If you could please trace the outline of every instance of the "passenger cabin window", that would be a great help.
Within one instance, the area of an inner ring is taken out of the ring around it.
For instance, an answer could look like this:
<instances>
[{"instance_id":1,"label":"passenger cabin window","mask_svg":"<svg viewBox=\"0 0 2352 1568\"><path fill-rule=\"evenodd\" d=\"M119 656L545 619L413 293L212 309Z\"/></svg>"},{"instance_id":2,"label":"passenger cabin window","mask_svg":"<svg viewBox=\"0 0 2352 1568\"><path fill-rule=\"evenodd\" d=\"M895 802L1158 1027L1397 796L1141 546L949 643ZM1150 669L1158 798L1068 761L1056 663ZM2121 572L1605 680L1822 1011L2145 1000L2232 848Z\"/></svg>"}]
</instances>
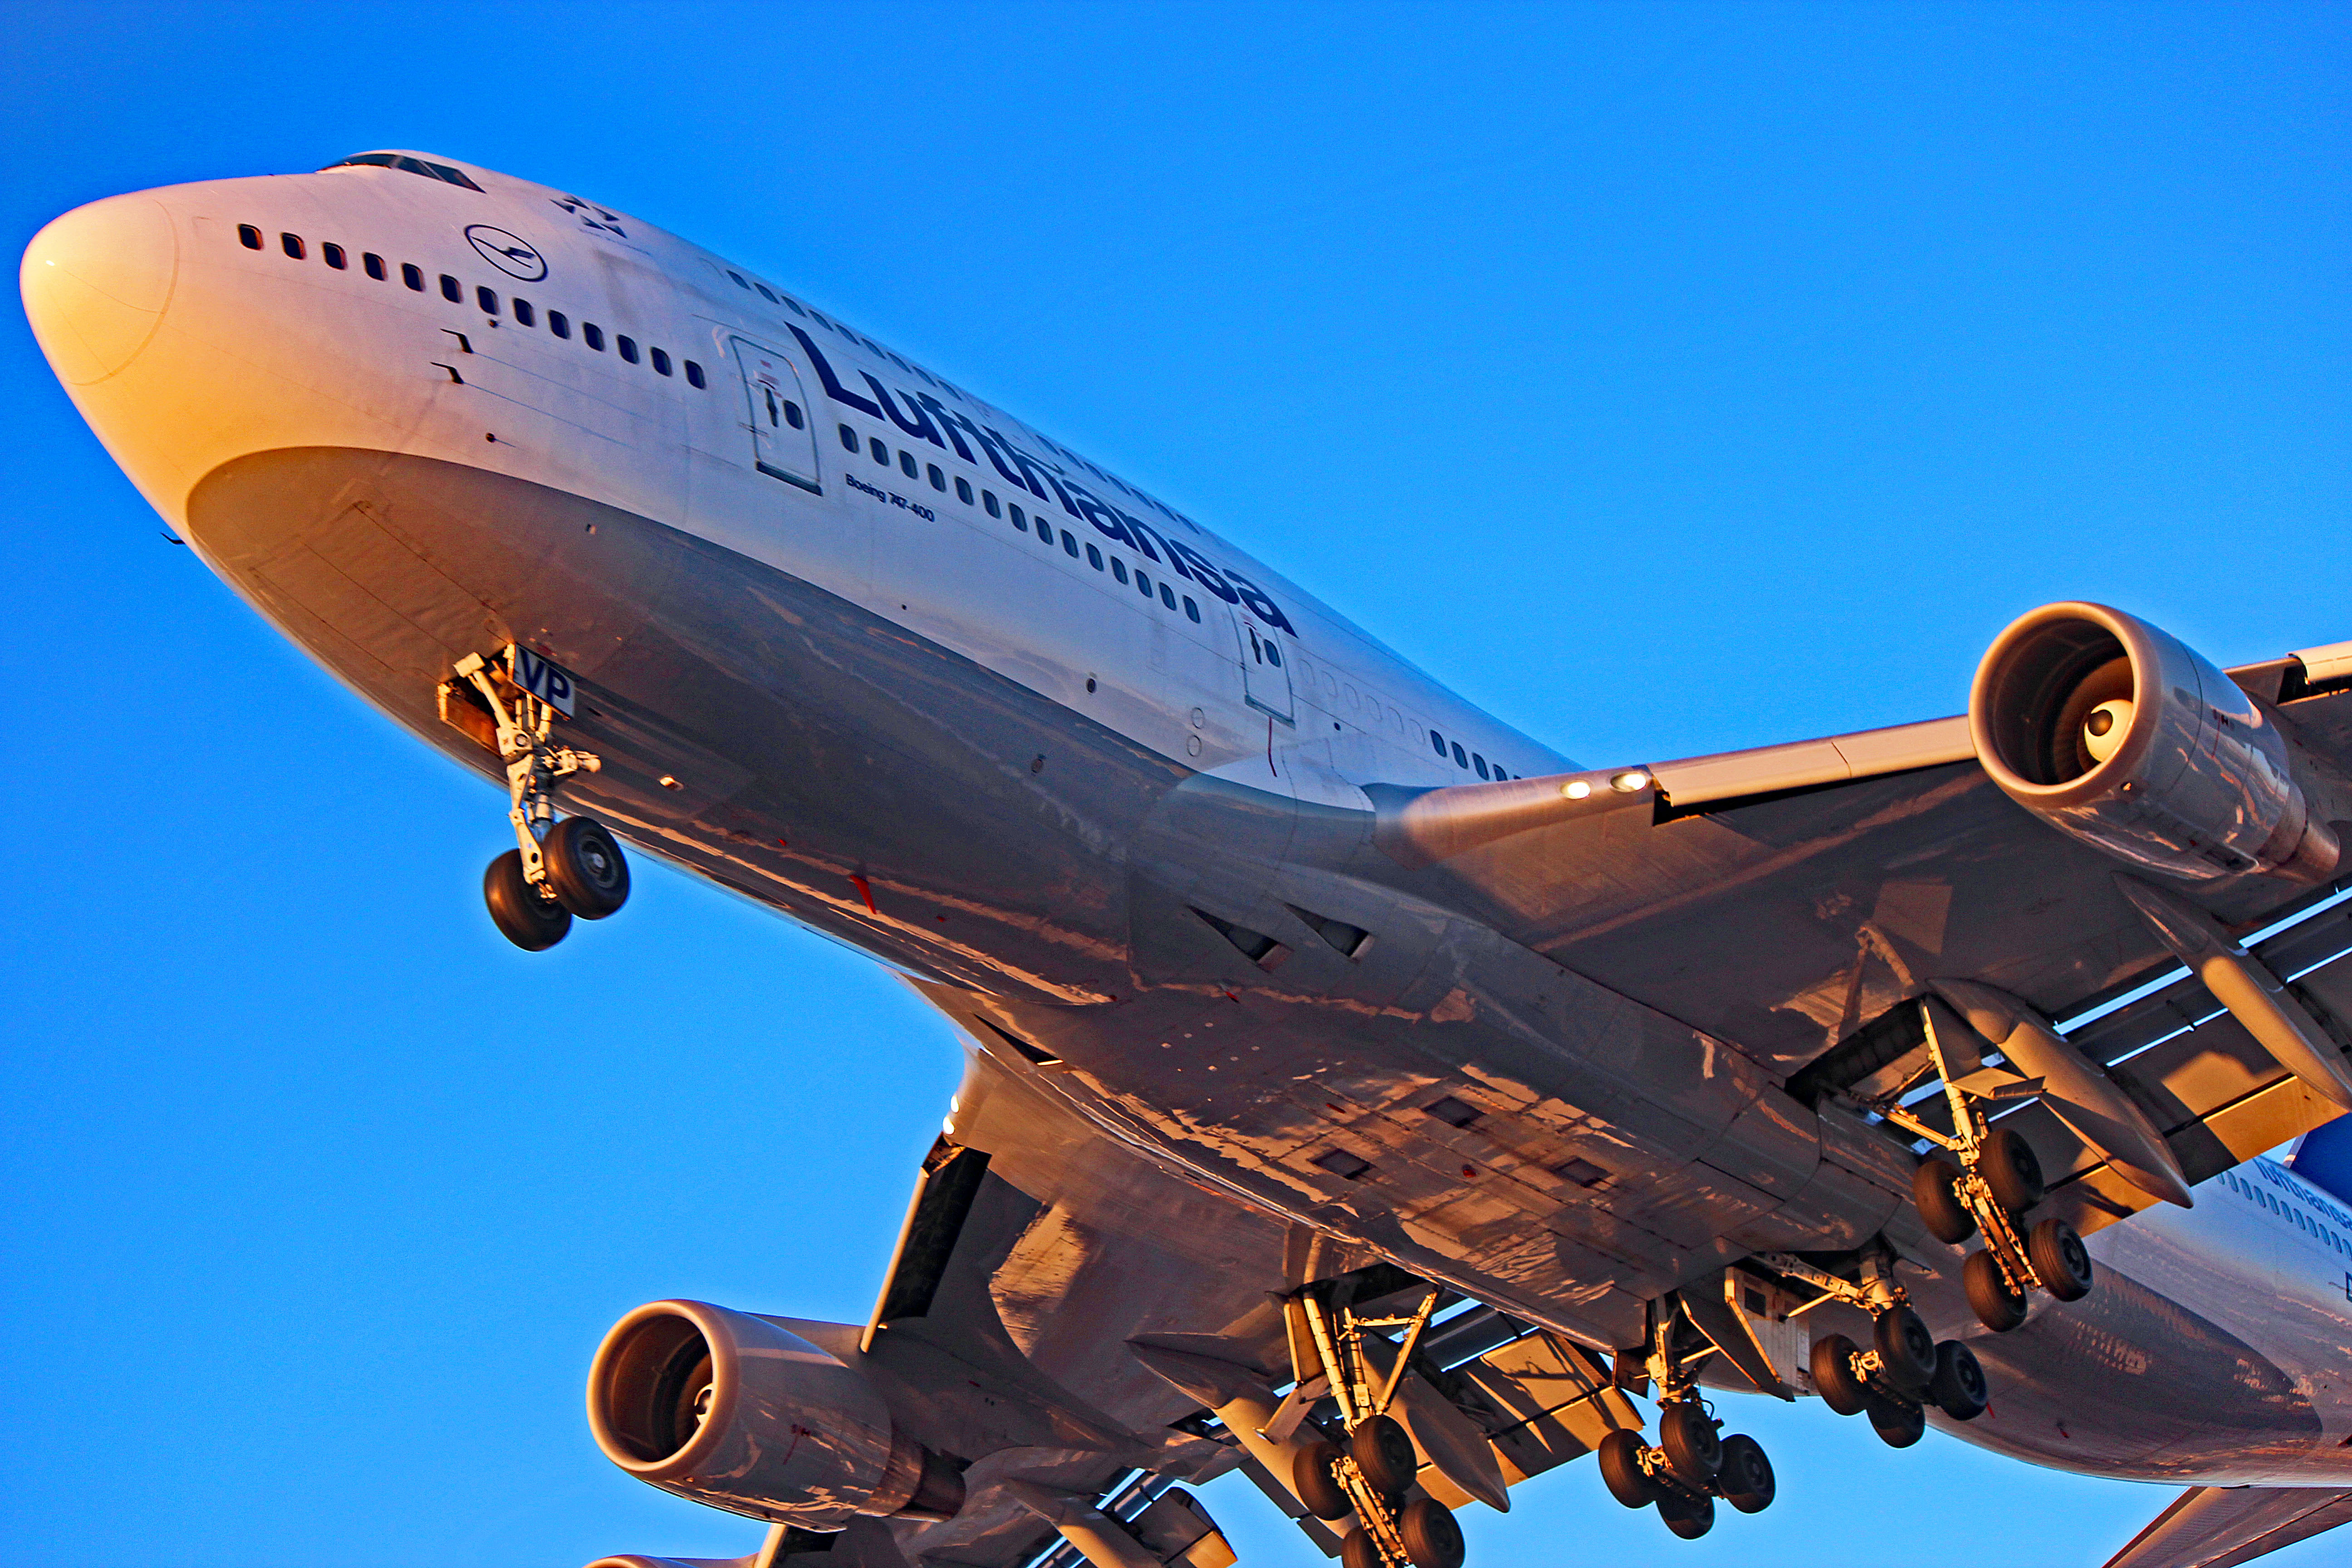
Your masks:
<instances>
[{"instance_id":1,"label":"passenger cabin window","mask_svg":"<svg viewBox=\"0 0 2352 1568\"><path fill-rule=\"evenodd\" d=\"M1476 773L1483 779L1490 777L1488 766L1482 754L1472 752L1472 765Z\"/></svg>"},{"instance_id":2,"label":"passenger cabin window","mask_svg":"<svg viewBox=\"0 0 2352 1568\"><path fill-rule=\"evenodd\" d=\"M903 473L909 478L919 478L919 467L912 454L901 448L898 453L898 463Z\"/></svg>"},{"instance_id":3,"label":"passenger cabin window","mask_svg":"<svg viewBox=\"0 0 2352 1568\"><path fill-rule=\"evenodd\" d=\"M726 275L740 288L748 289L749 285L741 275L729 268Z\"/></svg>"},{"instance_id":4,"label":"passenger cabin window","mask_svg":"<svg viewBox=\"0 0 2352 1568\"><path fill-rule=\"evenodd\" d=\"M929 483L935 490L944 491L947 488L944 471L936 464L929 464L927 468L927 477Z\"/></svg>"},{"instance_id":5,"label":"passenger cabin window","mask_svg":"<svg viewBox=\"0 0 2352 1568\"><path fill-rule=\"evenodd\" d=\"M959 475L954 481L959 500L967 505L972 504L974 498L973 488L966 479Z\"/></svg>"},{"instance_id":6,"label":"passenger cabin window","mask_svg":"<svg viewBox=\"0 0 2352 1568\"><path fill-rule=\"evenodd\" d=\"M247 249L259 250L263 248L264 243L261 232L255 225L242 224L237 226L239 241Z\"/></svg>"},{"instance_id":7,"label":"passenger cabin window","mask_svg":"<svg viewBox=\"0 0 2352 1568\"><path fill-rule=\"evenodd\" d=\"M805 428L805 417L800 406L793 401L786 399L782 405L786 425L796 430Z\"/></svg>"},{"instance_id":8,"label":"passenger cabin window","mask_svg":"<svg viewBox=\"0 0 2352 1568\"><path fill-rule=\"evenodd\" d=\"M558 339L569 339L572 335L570 321L563 312L551 310L547 316L548 329L552 336Z\"/></svg>"},{"instance_id":9,"label":"passenger cabin window","mask_svg":"<svg viewBox=\"0 0 2352 1568\"><path fill-rule=\"evenodd\" d=\"M331 242L328 242L321 245L321 255L326 266L335 269L347 269L348 263L345 250L341 246Z\"/></svg>"},{"instance_id":10,"label":"passenger cabin window","mask_svg":"<svg viewBox=\"0 0 2352 1568\"><path fill-rule=\"evenodd\" d=\"M772 303L780 302L777 295L762 283L755 285L759 293Z\"/></svg>"},{"instance_id":11,"label":"passenger cabin window","mask_svg":"<svg viewBox=\"0 0 2352 1568\"><path fill-rule=\"evenodd\" d=\"M1050 547L1054 542L1054 532L1047 521L1042 516L1034 519L1036 534L1041 543Z\"/></svg>"},{"instance_id":12,"label":"passenger cabin window","mask_svg":"<svg viewBox=\"0 0 2352 1568\"><path fill-rule=\"evenodd\" d=\"M625 334L616 336L615 344L621 358L625 362L633 364L640 363L640 353L637 343L631 338Z\"/></svg>"},{"instance_id":13,"label":"passenger cabin window","mask_svg":"<svg viewBox=\"0 0 2352 1568\"><path fill-rule=\"evenodd\" d=\"M1163 582L1158 586L1158 594L1164 606L1171 610L1177 608L1175 596L1170 585Z\"/></svg>"},{"instance_id":14,"label":"passenger cabin window","mask_svg":"<svg viewBox=\"0 0 2352 1568\"><path fill-rule=\"evenodd\" d=\"M698 389L705 389L707 385L704 370L697 361L686 360L684 365L687 379L691 386Z\"/></svg>"},{"instance_id":15,"label":"passenger cabin window","mask_svg":"<svg viewBox=\"0 0 2352 1568\"><path fill-rule=\"evenodd\" d=\"M509 300L512 316L519 324L528 327L536 325L536 309L530 300L516 297Z\"/></svg>"},{"instance_id":16,"label":"passenger cabin window","mask_svg":"<svg viewBox=\"0 0 2352 1568\"><path fill-rule=\"evenodd\" d=\"M1459 742L1452 743L1451 753L1457 765L1466 768L1468 764L1465 749Z\"/></svg>"},{"instance_id":17,"label":"passenger cabin window","mask_svg":"<svg viewBox=\"0 0 2352 1568\"><path fill-rule=\"evenodd\" d=\"M495 316L500 311L499 298L496 291L487 286L477 286L477 301L479 308L485 314Z\"/></svg>"},{"instance_id":18,"label":"passenger cabin window","mask_svg":"<svg viewBox=\"0 0 2352 1568\"><path fill-rule=\"evenodd\" d=\"M843 424L838 426L838 436L845 449L854 454L860 449L860 437L852 426Z\"/></svg>"},{"instance_id":19,"label":"passenger cabin window","mask_svg":"<svg viewBox=\"0 0 2352 1568\"><path fill-rule=\"evenodd\" d=\"M439 286L442 296L448 301L461 303L464 300L464 289L458 279L449 274L439 275Z\"/></svg>"},{"instance_id":20,"label":"passenger cabin window","mask_svg":"<svg viewBox=\"0 0 2352 1568\"><path fill-rule=\"evenodd\" d=\"M875 463L887 468L890 463L889 449L879 437L868 437L869 455Z\"/></svg>"},{"instance_id":21,"label":"passenger cabin window","mask_svg":"<svg viewBox=\"0 0 2352 1568\"><path fill-rule=\"evenodd\" d=\"M1202 616L1196 602L1188 595L1183 601L1184 610L1189 619L1195 623L1202 622Z\"/></svg>"},{"instance_id":22,"label":"passenger cabin window","mask_svg":"<svg viewBox=\"0 0 2352 1568\"><path fill-rule=\"evenodd\" d=\"M604 335L601 327L593 323L583 322L582 327L582 338L583 342L593 351L603 353L605 347Z\"/></svg>"},{"instance_id":23,"label":"passenger cabin window","mask_svg":"<svg viewBox=\"0 0 2352 1568\"><path fill-rule=\"evenodd\" d=\"M385 280L387 277L386 263L381 256L372 253L364 253L362 258L363 269L368 277L376 280Z\"/></svg>"},{"instance_id":24,"label":"passenger cabin window","mask_svg":"<svg viewBox=\"0 0 2352 1568\"><path fill-rule=\"evenodd\" d=\"M987 515L991 517L996 517L1001 515L1000 502L992 490L982 489L981 493L982 503Z\"/></svg>"},{"instance_id":25,"label":"passenger cabin window","mask_svg":"<svg viewBox=\"0 0 2352 1568\"><path fill-rule=\"evenodd\" d=\"M1129 582L1128 567L1120 558L1115 556L1111 558L1110 566L1111 573L1117 581L1123 585Z\"/></svg>"},{"instance_id":26,"label":"passenger cabin window","mask_svg":"<svg viewBox=\"0 0 2352 1568\"><path fill-rule=\"evenodd\" d=\"M300 237L291 233L280 233L281 249L288 258L299 260L304 258L306 254L305 243Z\"/></svg>"},{"instance_id":27,"label":"passenger cabin window","mask_svg":"<svg viewBox=\"0 0 2352 1568\"><path fill-rule=\"evenodd\" d=\"M1446 744L1439 731L1433 730L1429 731L1429 737L1437 754L1442 758L1446 755Z\"/></svg>"},{"instance_id":28,"label":"passenger cabin window","mask_svg":"<svg viewBox=\"0 0 2352 1568\"><path fill-rule=\"evenodd\" d=\"M1029 526L1023 507L1016 502L1009 506L1010 520L1017 531L1026 532Z\"/></svg>"},{"instance_id":29,"label":"passenger cabin window","mask_svg":"<svg viewBox=\"0 0 2352 1568\"><path fill-rule=\"evenodd\" d=\"M406 287L412 290L421 292L425 291L425 277L420 268L413 264L404 263L402 267L402 277Z\"/></svg>"},{"instance_id":30,"label":"passenger cabin window","mask_svg":"<svg viewBox=\"0 0 2352 1568\"><path fill-rule=\"evenodd\" d=\"M656 347L649 350L651 364L657 374L667 377L674 374L670 357L665 350ZM802 422L797 416L797 409L790 412L794 416L790 421L795 428L800 427Z\"/></svg>"},{"instance_id":31,"label":"passenger cabin window","mask_svg":"<svg viewBox=\"0 0 2352 1568\"><path fill-rule=\"evenodd\" d=\"M1075 535L1065 527L1061 536L1064 549L1066 554L1076 559L1079 553L1078 543Z\"/></svg>"},{"instance_id":32,"label":"passenger cabin window","mask_svg":"<svg viewBox=\"0 0 2352 1568\"><path fill-rule=\"evenodd\" d=\"M1103 568L1103 552L1089 543L1087 547L1087 563L1099 573Z\"/></svg>"}]
</instances>

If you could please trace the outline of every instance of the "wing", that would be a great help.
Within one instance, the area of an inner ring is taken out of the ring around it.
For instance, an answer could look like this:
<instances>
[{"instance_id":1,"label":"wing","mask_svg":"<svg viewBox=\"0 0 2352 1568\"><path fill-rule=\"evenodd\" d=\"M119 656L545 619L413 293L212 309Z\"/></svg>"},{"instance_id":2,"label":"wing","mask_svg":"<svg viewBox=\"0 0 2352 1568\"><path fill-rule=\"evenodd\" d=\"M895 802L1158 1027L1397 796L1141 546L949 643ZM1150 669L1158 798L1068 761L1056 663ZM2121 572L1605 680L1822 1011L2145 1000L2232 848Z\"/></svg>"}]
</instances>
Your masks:
<instances>
[{"instance_id":1,"label":"wing","mask_svg":"<svg viewBox=\"0 0 2352 1568\"><path fill-rule=\"evenodd\" d=\"M2193 1488L2187 1490L2105 1564L2104 1568L2232 1568L2352 1521L2352 1492L2319 1489Z\"/></svg>"},{"instance_id":2,"label":"wing","mask_svg":"<svg viewBox=\"0 0 2352 1568\"><path fill-rule=\"evenodd\" d=\"M1917 999L1948 980L1992 986L2070 1029L2167 1141L2191 1183L2332 1118L2340 1108L2292 1074L2193 976L2116 876L2127 864L2020 806L1977 759L1969 720L1958 718L1651 766L1423 792L1374 785L1375 842L1432 896L1465 907L1569 969L1743 1048L1809 1100L1923 1088L1927 1056ZM2256 944L2340 1059L2352 1036L2352 964L2326 968L2352 942L2347 915L2323 907L2344 887L2247 873L2195 884L2196 905L2239 932L2321 910L2291 932ZM2293 744L2315 822L2352 816L2352 649L2329 649L2230 672ZM2081 1230L2093 1229L2150 1201L2046 1106L2016 1112Z\"/></svg>"}]
</instances>

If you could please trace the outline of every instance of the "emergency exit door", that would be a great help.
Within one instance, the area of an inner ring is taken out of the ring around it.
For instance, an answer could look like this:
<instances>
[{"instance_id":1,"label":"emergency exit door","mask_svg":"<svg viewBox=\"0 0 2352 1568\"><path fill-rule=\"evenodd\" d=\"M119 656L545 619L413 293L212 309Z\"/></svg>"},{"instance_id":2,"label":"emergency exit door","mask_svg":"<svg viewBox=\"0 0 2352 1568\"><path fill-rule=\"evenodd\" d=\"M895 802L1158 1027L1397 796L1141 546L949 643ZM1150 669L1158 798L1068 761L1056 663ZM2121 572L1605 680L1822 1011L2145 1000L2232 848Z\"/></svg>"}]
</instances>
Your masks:
<instances>
[{"instance_id":1,"label":"emergency exit door","mask_svg":"<svg viewBox=\"0 0 2352 1568\"><path fill-rule=\"evenodd\" d=\"M1241 641L1240 655L1244 673L1245 698L1250 705L1286 723L1295 723L1293 700L1287 658L1274 632L1260 630L1238 612L1231 612Z\"/></svg>"},{"instance_id":2,"label":"emergency exit door","mask_svg":"<svg viewBox=\"0 0 2352 1568\"><path fill-rule=\"evenodd\" d=\"M814 493L820 493L813 416L795 366L783 353L739 336L731 341L747 396L747 421L758 471Z\"/></svg>"}]
</instances>

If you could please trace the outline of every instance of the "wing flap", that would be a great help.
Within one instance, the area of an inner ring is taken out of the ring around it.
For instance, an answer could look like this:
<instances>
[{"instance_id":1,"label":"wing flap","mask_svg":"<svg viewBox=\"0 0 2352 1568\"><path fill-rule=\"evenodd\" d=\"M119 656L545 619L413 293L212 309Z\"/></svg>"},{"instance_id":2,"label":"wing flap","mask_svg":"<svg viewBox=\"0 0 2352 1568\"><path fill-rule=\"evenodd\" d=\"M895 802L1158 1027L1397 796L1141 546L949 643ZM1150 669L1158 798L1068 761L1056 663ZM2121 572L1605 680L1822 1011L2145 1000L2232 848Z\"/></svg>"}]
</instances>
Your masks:
<instances>
[{"instance_id":1,"label":"wing flap","mask_svg":"<svg viewBox=\"0 0 2352 1568\"><path fill-rule=\"evenodd\" d=\"M2107 1568L2233 1568L2352 1521L2352 1490L2248 1488L2194 1488L2188 1489L2104 1566Z\"/></svg>"}]
</instances>

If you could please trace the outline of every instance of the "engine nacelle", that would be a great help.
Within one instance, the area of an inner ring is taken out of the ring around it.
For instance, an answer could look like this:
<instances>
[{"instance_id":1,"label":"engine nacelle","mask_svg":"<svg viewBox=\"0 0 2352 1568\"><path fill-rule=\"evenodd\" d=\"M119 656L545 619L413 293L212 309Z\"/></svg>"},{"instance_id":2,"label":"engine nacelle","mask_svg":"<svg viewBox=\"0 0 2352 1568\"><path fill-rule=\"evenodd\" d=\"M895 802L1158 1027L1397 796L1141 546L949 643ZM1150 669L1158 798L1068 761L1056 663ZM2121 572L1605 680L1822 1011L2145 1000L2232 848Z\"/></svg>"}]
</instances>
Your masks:
<instances>
[{"instance_id":1,"label":"engine nacelle","mask_svg":"<svg viewBox=\"0 0 2352 1568\"><path fill-rule=\"evenodd\" d=\"M963 1480L955 1467L898 1433L883 1398L861 1373L774 1321L697 1301L667 1300L639 1307L607 1334L592 1365L587 1399L592 1431L608 1458L640 1479L692 1500L756 1518L821 1531L838 1530L856 1515L950 1518L963 1505Z\"/></svg>"},{"instance_id":2,"label":"engine nacelle","mask_svg":"<svg viewBox=\"0 0 2352 1568\"><path fill-rule=\"evenodd\" d=\"M2102 605L2063 602L2032 610L2002 631L1983 657L1969 698L1969 725L1979 761L2000 788L2045 822L2130 864L2183 879L2204 879L2260 870L2319 880L2332 874L2339 853L2335 836L2310 817L2274 718L2213 665L2158 628Z\"/></svg>"}]
</instances>

